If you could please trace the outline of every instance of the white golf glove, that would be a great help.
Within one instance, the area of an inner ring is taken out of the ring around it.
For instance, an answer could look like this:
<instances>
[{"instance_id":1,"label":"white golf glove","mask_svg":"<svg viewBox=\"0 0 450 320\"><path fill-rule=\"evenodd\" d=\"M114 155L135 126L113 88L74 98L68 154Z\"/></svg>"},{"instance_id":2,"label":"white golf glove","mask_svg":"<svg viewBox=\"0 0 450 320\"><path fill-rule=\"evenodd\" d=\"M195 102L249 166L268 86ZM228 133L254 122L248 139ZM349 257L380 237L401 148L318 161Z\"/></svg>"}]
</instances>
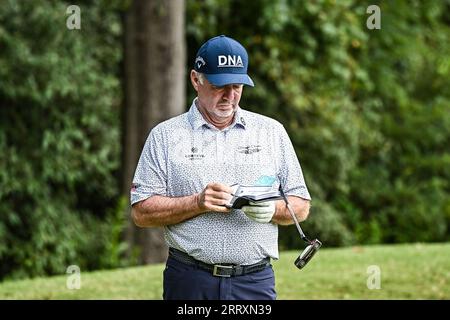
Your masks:
<instances>
[{"instance_id":1,"label":"white golf glove","mask_svg":"<svg viewBox=\"0 0 450 320\"><path fill-rule=\"evenodd\" d=\"M260 223L269 223L271 220L275 212L275 202L273 201L266 201L268 202L264 202L258 203L250 202L248 206L243 206L241 209L247 216L248 217L253 220Z\"/></svg>"}]
</instances>

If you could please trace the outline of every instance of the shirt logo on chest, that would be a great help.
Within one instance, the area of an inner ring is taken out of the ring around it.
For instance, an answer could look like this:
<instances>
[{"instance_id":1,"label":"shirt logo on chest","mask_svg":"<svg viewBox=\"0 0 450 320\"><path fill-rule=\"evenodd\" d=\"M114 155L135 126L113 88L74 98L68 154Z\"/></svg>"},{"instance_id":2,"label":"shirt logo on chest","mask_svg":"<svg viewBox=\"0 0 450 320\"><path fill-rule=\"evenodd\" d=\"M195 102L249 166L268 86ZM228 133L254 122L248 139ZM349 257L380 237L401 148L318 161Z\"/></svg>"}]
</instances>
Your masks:
<instances>
[{"instance_id":1,"label":"shirt logo on chest","mask_svg":"<svg viewBox=\"0 0 450 320\"><path fill-rule=\"evenodd\" d=\"M204 158L206 156L203 154L198 154L198 148L194 147L192 147L190 151L192 152L184 155L188 160L200 160Z\"/></svg>"},{"instance_id":2,"label":"shirt logo on chest","mask_svg":"<svg viewBox=\"0 0 450 320\"><path fill-rule=\"evenodd\" d=\"M247 146L240 146L237 148L237 152L245 154L252 154L258 152L259 152L262 150L262 146L260 145L249 145Z\"/></svg>"}]
</instances>

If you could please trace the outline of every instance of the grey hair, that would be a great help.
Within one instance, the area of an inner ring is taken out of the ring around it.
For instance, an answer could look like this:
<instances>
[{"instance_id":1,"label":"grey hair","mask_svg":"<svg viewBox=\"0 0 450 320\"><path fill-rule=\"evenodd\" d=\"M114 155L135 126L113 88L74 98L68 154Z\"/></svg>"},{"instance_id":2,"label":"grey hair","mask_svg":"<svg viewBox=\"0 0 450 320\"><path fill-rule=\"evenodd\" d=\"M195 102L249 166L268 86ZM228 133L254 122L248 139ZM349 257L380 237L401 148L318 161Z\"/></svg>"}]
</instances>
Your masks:
<instances>
[{"instance_id":1,"label":"grey hair","mask_svg":"<svg viewBox=\"0 0 450 320\"><path fill-rule=\"evenodd\" d=\"M195 71L196 74L199 80L199 82L202 86L204 84L204 80L205 78L203 74L204 73L202 73Z\"/></svg>"}]
</instances>

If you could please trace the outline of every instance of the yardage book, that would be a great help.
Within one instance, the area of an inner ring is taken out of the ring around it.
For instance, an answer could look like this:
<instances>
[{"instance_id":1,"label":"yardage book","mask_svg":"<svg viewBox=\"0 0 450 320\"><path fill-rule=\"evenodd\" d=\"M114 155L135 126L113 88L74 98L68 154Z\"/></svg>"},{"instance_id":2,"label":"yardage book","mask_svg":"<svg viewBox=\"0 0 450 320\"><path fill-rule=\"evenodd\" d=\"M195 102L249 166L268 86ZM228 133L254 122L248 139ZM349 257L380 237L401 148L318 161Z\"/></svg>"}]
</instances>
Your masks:
<instances>
[{"instance_id":1,"label":"yardage book","mask_svg":"<svg viewBox=\"0 0 450 320\"><path fill-rule=\"evenodd\" d=\"M233 198L229 201L231 202L225 206L229 208L239 209L246 205L248 205L250 201L257 203L261 202L272 201L282 199L282 196L279 190L270 186L250 186L242 185L236 184L238 185L232 185L233 191Z\"/></svg>"}]
</instances>

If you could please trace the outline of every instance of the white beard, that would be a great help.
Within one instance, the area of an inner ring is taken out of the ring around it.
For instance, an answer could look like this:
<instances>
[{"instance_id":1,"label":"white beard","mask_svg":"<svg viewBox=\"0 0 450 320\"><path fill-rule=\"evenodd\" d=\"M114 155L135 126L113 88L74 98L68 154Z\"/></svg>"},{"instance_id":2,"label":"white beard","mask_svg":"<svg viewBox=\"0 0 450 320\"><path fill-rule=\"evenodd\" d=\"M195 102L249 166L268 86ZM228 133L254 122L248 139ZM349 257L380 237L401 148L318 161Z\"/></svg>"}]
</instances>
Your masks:
<instances>
[{"instance_id":1,"label":"white beard","mask_svg":"<svg viewBox=\"0 0 450 320\"><path fill-rule=\"evenodd\" d=\"M227 118L233 115L235 112L237 108L237 105L233 105L233 107L229 109L225 110L215 109L211 112L217 117L220 118Z\"/></svg>"}]
</instances>

